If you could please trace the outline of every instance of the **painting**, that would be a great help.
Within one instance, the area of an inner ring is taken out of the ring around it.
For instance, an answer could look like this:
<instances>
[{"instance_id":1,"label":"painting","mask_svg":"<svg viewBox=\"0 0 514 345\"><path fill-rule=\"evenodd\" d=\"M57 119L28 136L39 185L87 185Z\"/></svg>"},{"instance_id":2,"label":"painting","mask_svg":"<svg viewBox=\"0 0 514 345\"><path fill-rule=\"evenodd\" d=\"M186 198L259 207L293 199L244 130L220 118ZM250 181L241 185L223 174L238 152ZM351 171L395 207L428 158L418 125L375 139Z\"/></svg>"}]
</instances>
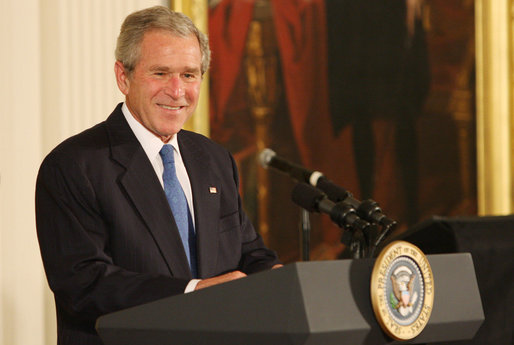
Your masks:
<instances>
[{"instance_id":1,"label":"painting","mask_svg":"<svg viewBox=\"0 0 514 345\"><path fill-rule=\"evenodd\" d=\"M240 190L247 213L268 245L277 250L284 262L300 260L302 212L291 200L291 192L297 182L289 176L273 169L264 169L258 162L263 149L270 148L279 156L311 170L320 171L329 179L350 192L356 200L375 200L384 214L397 222L394 232L401 232L432 215L472 215L477 213L475 131L474 1L470 0L447 1L399 0L223 0L209 2L209 34L213 56L210 77L210 136L233 153L240 172ZM310 260L333 259L343 256L346 247L340 239L350 230L334 223L326 214L311 213L309 217L311 232Z\"/></svg>"}]
</instances>

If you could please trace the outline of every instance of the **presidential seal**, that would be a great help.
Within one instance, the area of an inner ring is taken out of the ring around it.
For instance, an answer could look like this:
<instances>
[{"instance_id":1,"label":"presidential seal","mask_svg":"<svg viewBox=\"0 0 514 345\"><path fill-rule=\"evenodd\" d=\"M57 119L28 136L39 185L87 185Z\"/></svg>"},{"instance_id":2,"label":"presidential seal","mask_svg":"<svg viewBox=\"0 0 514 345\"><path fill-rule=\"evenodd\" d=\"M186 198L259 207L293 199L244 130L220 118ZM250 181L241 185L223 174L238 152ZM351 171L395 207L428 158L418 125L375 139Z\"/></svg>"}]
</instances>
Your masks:
<instances>
[{"instance_id":1,"label":"presidential seal","mask_svg":"<svg viewBox=\"0 0 514 345\"><path fill-rule=\"evenodd\" d=\"M375 262L372 273L370 290L373 309L378 322L383 330L392 338L396 340L409 340L419 335L428 322L433 308L434 292L434 282L431 267L426 257L420 249L412 244L404 241L394 241L384 248Z\"/></svg>"}]
</instances>

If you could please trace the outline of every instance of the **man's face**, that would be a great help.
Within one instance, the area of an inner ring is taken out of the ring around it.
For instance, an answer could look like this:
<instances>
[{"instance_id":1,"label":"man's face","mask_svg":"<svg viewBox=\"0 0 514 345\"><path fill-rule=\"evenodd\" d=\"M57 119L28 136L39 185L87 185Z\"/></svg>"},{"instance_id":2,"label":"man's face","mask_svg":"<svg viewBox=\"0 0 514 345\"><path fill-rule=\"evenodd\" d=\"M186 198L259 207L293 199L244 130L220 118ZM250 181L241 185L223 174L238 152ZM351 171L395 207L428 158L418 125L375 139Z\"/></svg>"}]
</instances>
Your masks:
<instances>
[{"instance_id":1,"label":"man's face","mask_svg":"<svg viewBox=\"0 0 514 345\"><path fill-rule=\"evenodd\" d=\"M116 62L115 69L118 85L121 91L126 97L126 104L136 120L162 140L166 142L182 128L184 124L194 111L197 105L202 78L201 71L201 52L197 38L193 35L186 38L179 37L163 30L156 30L145 33L141 46L140 60L130 75L120 62Z\"/></svg>"}]
</instances>

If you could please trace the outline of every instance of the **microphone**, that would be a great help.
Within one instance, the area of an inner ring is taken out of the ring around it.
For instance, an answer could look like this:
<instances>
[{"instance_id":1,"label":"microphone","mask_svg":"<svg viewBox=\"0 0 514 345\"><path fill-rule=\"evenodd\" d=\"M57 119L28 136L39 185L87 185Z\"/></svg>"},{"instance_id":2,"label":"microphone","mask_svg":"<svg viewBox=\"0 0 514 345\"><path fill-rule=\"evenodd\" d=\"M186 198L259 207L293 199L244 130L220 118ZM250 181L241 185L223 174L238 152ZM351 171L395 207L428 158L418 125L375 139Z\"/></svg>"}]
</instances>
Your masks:
<instances>
[{"instance_id":1,"label":"microphone","mask_svg":"<svg viewBox=\"0 0 514 345\"><path fill-rule=\"evenodd\" d=\"M364 200L362 202L354 198L350 192L343 188L335 184L331 181L324 177L321 177L315 186L325 193L326 193L329 199L337 203L340 202L344 202L350 204L356 211L360 217L369 221L383 226L388 228L396 226L396 221L389 219L382 211L377 202L371 199Z\"/></svg>"},{"instance_id":2,"label":"microphone","mask_svg":"<svg viewBox=\"0 0 514 345\"><path fill-rule=\"evenodd\" d=\"M360 217L374 223L390 228L395 226L396 222L386 217L376 202L370 199L366 200L362 202L354 198L350 192L334 183L328 179L320 171L312 171L278 156L273 150L267 148L262 150L259 156L259 161L264 168L272 167L288 175L295 180L299 182L303 182L311 185L319 189L326 194L327 198L335 203L345 202L354 208Z\"/></svg>"},{"instance_id":3,"label":"microphone","mask_svg":"<svg viewBox=\"0 0 514 345\"><path fill-rule=\"evenodd\" d=\"M310 212L325 213L329 215L332 221L342 228L357 228L361 230L367 229L370 225L369 223L359 218L355 211L355 209L345 202L335 203L328 199L327 195L316 188L305 183L298 183L294 188L292 192L292 200L294 203Z\"/></svg>"},{"instance_id":4,"label":"microphone","mask_svg":"<svg viewBox=\"0 0 514 345\"><path fill-rule=\"evenodd\" d=\"M287 160L276 155L274 151L268 148L262 150L259 156L259 161L261 165L265 168L271 167L279 171L288 175L295 180L299 182L304 182L316 186L317 182L323 175L321 172L308 170L301 166L293 163Z\"/></svg>"}]
</instances>

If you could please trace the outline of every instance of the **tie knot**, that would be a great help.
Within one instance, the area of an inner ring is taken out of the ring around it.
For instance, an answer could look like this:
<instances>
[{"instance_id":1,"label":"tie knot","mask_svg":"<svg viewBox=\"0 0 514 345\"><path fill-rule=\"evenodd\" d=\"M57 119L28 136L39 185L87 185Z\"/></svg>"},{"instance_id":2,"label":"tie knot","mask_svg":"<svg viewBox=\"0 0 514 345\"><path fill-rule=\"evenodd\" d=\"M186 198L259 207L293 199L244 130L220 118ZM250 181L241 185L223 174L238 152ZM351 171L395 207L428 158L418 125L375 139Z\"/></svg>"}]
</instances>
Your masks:
<instances>
[{"instance_id":1,"label":"tie knot","mask_svg":"<svg viewBox=\"0 0 514 345\"><path fill-rule=\"evenodd\" d=\"M174 151L172 145L168 144L164 145L163 146L159 153L164 164L172 163L173 165L174 161Z\"/></svg>"}]
</instances>

